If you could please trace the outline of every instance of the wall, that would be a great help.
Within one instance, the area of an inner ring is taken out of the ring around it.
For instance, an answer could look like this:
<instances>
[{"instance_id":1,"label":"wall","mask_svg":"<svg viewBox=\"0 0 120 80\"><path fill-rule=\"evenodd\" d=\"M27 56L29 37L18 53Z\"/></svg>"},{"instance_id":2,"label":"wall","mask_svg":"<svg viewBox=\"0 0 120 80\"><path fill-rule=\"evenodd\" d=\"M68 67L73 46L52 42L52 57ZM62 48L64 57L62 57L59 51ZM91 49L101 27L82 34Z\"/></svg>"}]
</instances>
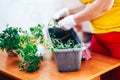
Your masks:
<instances>
[{"instance_id":1,"label":"wall","mask_svg":"<svg viewBox=\"0 0 120 80\"><path fill-rule=\"evenodd\" d=\"M48 21L49 14L50 15L51 15L53 11L52 7L53 9L54 0L28 0L30 1L26 0L1 0L0 3L0 28L5 28L7 23L8 24L11 26L22 27L25 29L27 29L31 26L37 25L39 23L44 23Z\"/></svg>"},{"instance_id":2,"label":"wall","mask_svg":"<svg viewBox=\"0 0 120 80\"><path fill-rule=\"evenodd\" d=\"M52 16L56 12L62 8L66 7L70 7L76 5L80 5L79 2L79 0L0 0L0 31L1 31L6 28L6 25L9 24L10 26L21 27L24 29L28 29L29 27L37 25L39 23L47 24Z\"/></svg>"}]
</instances>

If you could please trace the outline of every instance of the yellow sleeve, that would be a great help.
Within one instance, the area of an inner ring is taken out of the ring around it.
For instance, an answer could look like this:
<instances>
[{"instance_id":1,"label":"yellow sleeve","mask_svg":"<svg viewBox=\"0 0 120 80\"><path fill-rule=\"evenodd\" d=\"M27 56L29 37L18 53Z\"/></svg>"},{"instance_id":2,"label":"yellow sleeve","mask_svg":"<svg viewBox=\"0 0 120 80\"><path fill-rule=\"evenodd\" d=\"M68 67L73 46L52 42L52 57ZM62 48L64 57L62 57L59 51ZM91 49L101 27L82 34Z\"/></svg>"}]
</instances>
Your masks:
<instances>
[{"instance_id":1,"label":"yellow sleeve","mask_svg":"<svg viewBox=\"0 0 120 80\"><path fill-rule=\"evenodd\" d=\"M81 3L86 4L92 3L94 0L80 0Z\"/></svg>"}]
</instances>

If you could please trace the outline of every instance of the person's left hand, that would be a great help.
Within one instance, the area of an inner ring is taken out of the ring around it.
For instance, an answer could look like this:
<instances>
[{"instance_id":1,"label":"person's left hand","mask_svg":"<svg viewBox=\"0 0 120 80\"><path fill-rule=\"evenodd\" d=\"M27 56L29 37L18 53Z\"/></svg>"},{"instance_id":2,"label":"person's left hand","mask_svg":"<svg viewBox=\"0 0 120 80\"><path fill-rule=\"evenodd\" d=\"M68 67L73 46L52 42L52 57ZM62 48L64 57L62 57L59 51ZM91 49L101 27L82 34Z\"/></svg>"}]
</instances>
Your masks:
<instances>
[{"instance_id":1,"label":"person's left hand","mask_svg":"<svg viewBox=\"0 0 120 80\"><path fill-rule=\"evenodd\" d=\"M58 28L60 28L64 30L69 30L75 26L76 24L76 23L72 15L71 15L69 16L68 16L58 22Z\"/></svg>"}]
</instances>

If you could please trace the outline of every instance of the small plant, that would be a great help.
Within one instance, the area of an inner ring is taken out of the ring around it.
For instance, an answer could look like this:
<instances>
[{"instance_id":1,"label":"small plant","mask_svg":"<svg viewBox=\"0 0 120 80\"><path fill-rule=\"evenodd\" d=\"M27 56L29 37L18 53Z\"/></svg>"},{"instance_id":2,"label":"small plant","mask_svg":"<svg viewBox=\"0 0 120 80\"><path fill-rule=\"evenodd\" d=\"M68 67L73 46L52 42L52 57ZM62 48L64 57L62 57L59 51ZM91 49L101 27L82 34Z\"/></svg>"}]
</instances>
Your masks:
<instances>
[{"instance_id":1,"label":"small plant","mask_svg":"<svg viewBox=\"0 0 120 80\"><path fill-rule=\"evenodd\" d=\"M17 52L20 56L21 54L22 60L20 60L19 67L20 70L25 70L29 72L32 72L37 70L38 68L39 70L39 63L43 60L43 56L42 55L38 55L37 52L38 51L37 48L36 44L31 42L32 41L28 41L23 45L21 45L19 49L18 48Z\"/></svg>"},{"instance_id":2,"label":"small plant","mask_svg":"<svg viewBox=\"0 0 120 80\"><path fill-rule=\"evenodd\" d=\"M17 53L18 53L20 57L21 55L21 59L19 64L19 68L20 70L24 70L28 72L33 72L39 69L39 64L43 59L43 57L40 52L37 51L39 51L36 43L36 39L40 37L39 36L36 32L36 34L32 33L35 35L29 35L27 31L25 32L27 33L22 34L20 37L20 45L19 43L20 46L18 50L17 48ZM33 32L35 29L38 30L35 28L31 28L33 29ZM39 28L40 30L42 29L40 28Z\"/></svg>"},{"instance_id":3,"label":"small plant","mask_svg":"<svg viewBox=\"0 0 120 80\"><path fill-rule=\"evenodd\" d=\"M9 54L10 55L12 56L13 55L13 56L17 54L14 54L15 52L14 51L19 48L20 38L20 34L18 34L22 32L22 29L20 28L8 27L1 33L0 34L0 50L1 48L3 52L5 48L6 50ZM13 53L13 54L12 54L12 53Z\"/></svg>"},{"instance_id":4,"label":"small plant","mask_svg":"<svg viewBox=\"0 0 120 80\"><path fill-rule=\"evenodd\" d=\"M81 43L77 44L75 44L75 40L70 38L71 39L65 39L67 38L71 35L64 36L66 37L58 38L57 37L55 34L55 29L57 28L53 28L53 32L50 32L51 42L52 47L51 50L54 51L56 49L66 49L77 48L81 48L82 47ZM62 34L61 33L61 35L62 35Z\"/></svg>"},{"instance_id":5,"label":"small plant","mask_svg":"<svg viewBox=\"0 0 120 80\"><path fill-rule=\"evenodd\" d=\"M70 39L64 44L61 40L57 39L51 39L52 42L51 42L53 46L53 47L51 48L53 52L55 49L66 49L77 48L81 48L82 45L80 44L76 44L73 42L75 41Z\"/></svg>"}]
</instances>

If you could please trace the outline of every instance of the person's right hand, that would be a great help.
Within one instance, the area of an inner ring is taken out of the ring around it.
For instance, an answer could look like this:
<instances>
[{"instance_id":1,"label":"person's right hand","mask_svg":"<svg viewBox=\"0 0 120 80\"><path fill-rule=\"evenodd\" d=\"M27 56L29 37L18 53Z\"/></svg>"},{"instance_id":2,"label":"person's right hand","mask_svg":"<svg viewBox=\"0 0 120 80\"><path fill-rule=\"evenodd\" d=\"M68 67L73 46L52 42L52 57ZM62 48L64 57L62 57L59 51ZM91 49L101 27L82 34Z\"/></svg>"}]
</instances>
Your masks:
<instances>
[{"instance_id":1,"label":"person's right hand","mask_svg":"<svg viewBox=\"0 0 120 80\"><path fill-rule=\"evenodd\" d=\"M64 30L70 30L70 29L75 27L76 25L76 23L74 19L73 15L70 15L66 17L58 22L58 28L60 28Z\"/></svg>"},{"instance_id":2,"label":"person's right hand","mask_svg":"<svg viewBox=\"0 0 120 80\"><path fill-rule=\"evenodd\" d=\"M57 21L58 21L64 18L69 15L69 9L68 8L64 8L60 10L56 13L55 14L53 17L54 20Z\"/></svg>"}]
</instances>

